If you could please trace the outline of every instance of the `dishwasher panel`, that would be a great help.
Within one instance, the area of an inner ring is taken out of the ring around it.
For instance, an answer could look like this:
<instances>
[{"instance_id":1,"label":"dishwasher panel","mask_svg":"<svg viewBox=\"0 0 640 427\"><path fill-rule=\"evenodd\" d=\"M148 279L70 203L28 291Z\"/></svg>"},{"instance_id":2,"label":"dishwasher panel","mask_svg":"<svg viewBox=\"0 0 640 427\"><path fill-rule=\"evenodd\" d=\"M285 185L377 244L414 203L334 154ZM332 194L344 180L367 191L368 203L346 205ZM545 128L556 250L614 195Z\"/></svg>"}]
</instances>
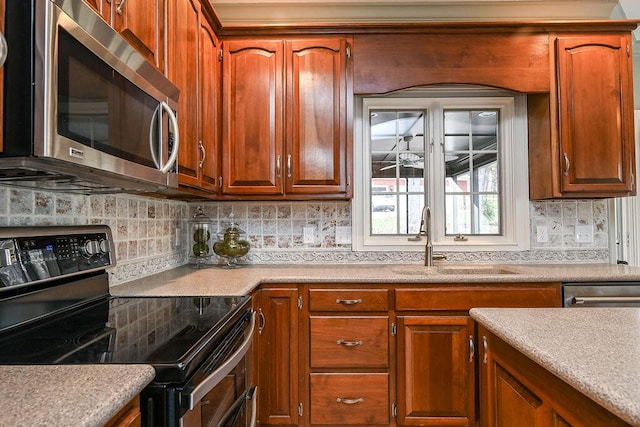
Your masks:
<instances>
[{"instance_id":1,"label":"dishwasher panel","mask_svg":"<svg viewBox=\"0 0 640 427\"><path fill-rule=\"evenodd\" d=\"M594 282L590 283L563 283L563 307L569 307L640 307L640 282Z\"/></svg>"}]
</instances>

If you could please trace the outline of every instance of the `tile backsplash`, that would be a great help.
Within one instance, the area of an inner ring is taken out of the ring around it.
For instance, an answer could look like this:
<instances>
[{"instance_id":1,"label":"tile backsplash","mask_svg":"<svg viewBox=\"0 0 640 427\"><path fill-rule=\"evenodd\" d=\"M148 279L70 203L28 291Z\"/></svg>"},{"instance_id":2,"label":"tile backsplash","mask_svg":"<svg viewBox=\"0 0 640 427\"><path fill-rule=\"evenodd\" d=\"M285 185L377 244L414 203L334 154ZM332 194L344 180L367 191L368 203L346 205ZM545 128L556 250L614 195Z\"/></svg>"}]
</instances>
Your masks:
<instances>
[{"instance_id":1,"label":"tile backsplash","mask_svg":"<svg viewBox=\"0 0 640 427\"><path fill-rule=\"evenodd\" d=\"M19 189L0 186L0 226L71 225L104 224L110 226L115 243L117 266L109 272L112 285L188 263L188 252L184 242L185 223L188 218L188 205L184 202L150 198L127 194L91 195L92 196L48 192L35 190Z\"/></svg>"},{"instance_id":2,"label":"tile backsplash","mask_svg":"<svg viewBox=\"0 0 640 427\"><path fill-rule=\"evenodd\" d=\"M420 263L423 259L422 252L352 252L351 245L336 242L336 227L351 227L351 203L338 201L302 202L192 202L158 199L128 194L95 195L91 196L57 193L0 186L0 226L61 225L105 224L111 227L116 247L117 266L110 271L111 286L188 263L190 246L188 224L199 205L218 229L223 232L232 211L239 226L244 229L251 244L251 251L241 262L253 264L304 263ZM595 200L530 202L531 250L518 252L447 252L448 262L560 263L564 262L605 263L609 261L609 214L607 201ZM587 243L575 242L575 225L582 225L592 232L593 240ZM536 233L539 226L547 228L547 242L538 242ZM304 227L313 227L313 243L304 243Z\"/></svg>"}]
</instances>

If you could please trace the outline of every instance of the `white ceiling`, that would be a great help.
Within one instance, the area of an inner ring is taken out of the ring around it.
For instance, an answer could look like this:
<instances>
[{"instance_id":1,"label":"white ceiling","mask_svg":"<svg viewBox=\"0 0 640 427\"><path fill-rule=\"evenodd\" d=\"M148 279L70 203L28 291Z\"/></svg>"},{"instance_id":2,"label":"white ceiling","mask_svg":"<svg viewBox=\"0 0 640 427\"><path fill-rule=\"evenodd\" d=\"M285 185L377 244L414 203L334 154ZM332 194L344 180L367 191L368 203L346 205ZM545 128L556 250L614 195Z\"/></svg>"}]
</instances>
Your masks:
<instances>
[{"instance_id":1,"label":"white ceiling","mask_svg":"<svg viewBox=\"0 0 640 427\"><path fill-rule=\"evenodd\" d=\"M259 0L210 0L222 24L226 27L264 25L271 26L305 24L376 23L393 23L431 21L454 21L485 20L496 21L519 20L547 20L640 18L640 1L636 0Z\"/></svg>"}]
</instances>

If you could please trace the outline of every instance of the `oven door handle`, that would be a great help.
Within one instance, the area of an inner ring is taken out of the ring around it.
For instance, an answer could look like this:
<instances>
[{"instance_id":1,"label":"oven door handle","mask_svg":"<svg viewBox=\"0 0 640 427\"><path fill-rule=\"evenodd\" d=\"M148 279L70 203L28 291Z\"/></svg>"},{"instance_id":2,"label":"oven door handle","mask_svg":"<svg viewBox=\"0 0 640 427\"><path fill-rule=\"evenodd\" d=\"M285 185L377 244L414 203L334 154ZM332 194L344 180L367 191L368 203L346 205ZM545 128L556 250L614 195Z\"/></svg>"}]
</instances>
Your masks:
<instances>
[{"instance_id":1,"label":"oven door handle","mask_svg":"<svg viewBox=\"0 0 640 427\"><path fill-rule=\"evenodd\" d=\"M247 353L252 343L255 327L255 322L256 314L253 310L250 321L250 326L243 342L237 350L217 369L208 376L189 392L184 394L183 404L188 410L192 410L200 400L220 382L225 376L231 372Z\"/></svg>"}]
</instances>

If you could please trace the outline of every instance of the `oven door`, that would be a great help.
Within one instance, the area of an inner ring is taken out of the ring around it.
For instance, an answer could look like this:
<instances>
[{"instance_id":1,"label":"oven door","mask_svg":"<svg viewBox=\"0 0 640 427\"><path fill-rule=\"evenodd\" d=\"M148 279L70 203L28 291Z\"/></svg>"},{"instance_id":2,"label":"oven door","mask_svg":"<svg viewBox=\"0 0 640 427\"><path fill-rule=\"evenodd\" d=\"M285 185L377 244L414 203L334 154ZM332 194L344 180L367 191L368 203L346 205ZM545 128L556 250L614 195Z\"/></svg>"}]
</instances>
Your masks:
<instances>
[{"instance_id":1,"label":"oven door","mask_svg":"<svg viewBox=\"0 0 640 427\"><path fill-rule=\"evenodd\" d=\"M257 388L246 381L249 377L247 359L247 355L252 343L255 327L255 313L253 313L248 328L244 334L244 339L238 347L232 344L233 337L228 345L236 349L219 368L209 374L196 384L189 384L182 389L180 398L182 406L186 410L178 422L181 427L219 427L254 426L256 417Z\"/></svg>"}]
</instances>

